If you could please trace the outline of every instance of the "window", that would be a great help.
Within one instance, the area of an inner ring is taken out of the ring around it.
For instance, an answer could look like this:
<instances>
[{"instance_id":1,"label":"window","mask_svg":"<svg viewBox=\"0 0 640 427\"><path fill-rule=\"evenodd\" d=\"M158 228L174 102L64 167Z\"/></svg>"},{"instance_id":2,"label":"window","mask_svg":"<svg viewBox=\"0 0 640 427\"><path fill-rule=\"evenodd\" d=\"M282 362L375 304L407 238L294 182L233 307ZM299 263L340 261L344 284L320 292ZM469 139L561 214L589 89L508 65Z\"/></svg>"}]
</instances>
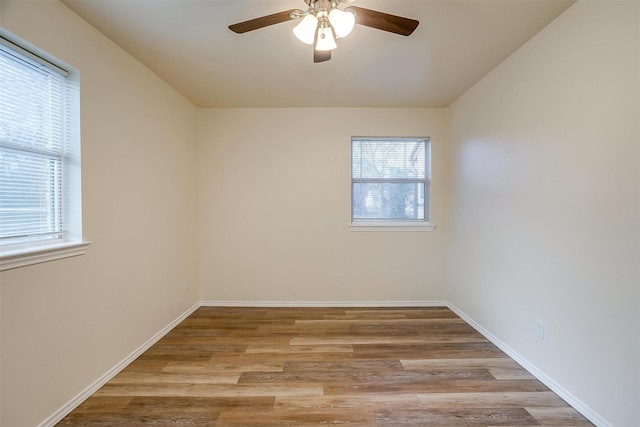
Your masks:
<instances>
[{"instance_id":1,"label":"window","mask_svg":"<svg viewBox=\"0 0 640 427\"><path fill-rule=\"evenodd\" d=\"M428 138L378 138L352 137L352 225L428 225L430 218L430 142Z\"/></svg>"},{"instance_id":2,"label":"window","mask_svg":"<svg viewBox=\"0 0 640 427\"><path fill-rule=\"evenodd\" d=\"M25 49L0 36L0 266L5 269L62 257L76 255L70 247L82 241L80 190L79 93L77 79L71 73L32 53L34 49ZM34 257L34 250L47 253L46 259ZM29 260L25 261L26 252Z\"/></svg>"}]
</instances>

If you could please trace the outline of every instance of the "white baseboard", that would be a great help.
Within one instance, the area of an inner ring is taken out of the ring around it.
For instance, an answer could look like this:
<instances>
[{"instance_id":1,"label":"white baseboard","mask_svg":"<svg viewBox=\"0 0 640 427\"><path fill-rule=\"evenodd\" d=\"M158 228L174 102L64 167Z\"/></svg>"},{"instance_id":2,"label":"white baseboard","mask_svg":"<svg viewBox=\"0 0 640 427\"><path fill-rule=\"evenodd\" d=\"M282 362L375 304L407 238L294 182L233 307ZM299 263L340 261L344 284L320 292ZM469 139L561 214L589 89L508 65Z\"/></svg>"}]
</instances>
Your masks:
<instances>
[{"instance_id":1,"label":"white baseboard","mask_svg":"<svg viewBox=\"0 0 640 427\"><path fill-rule=\"evenodd\" d=\"M599 427L612 427L614 426L594 411L587 405L530 362L475 321L458 308L452 304L447 303L447 307L453 311L466 322L510 357L518 363L525 369L590 421Z\"/></svg>"},{"instance_id":2,"label":"white baseboard","mask_svg":"<svg viewBox=\"0 0 640 427\"><path fill-rule=\"evenodd\" d=\"M200 306L219 307L447 307L448 303L445 301L201 301Z\"/></svg>"},{"instance_id":3,"label":"white baseboard","mask_svg":"<svg viewBox=\"0 0 640 427\"><path fill-rule=\"evenodd\" d=\"M187 310L148 340L141 346L112 368L79 394L73 398L58 410L42 422L38 427L53 427L89 397L114 377L171 330L201 306L197 303Z\"/></svg>"}]
</instances>

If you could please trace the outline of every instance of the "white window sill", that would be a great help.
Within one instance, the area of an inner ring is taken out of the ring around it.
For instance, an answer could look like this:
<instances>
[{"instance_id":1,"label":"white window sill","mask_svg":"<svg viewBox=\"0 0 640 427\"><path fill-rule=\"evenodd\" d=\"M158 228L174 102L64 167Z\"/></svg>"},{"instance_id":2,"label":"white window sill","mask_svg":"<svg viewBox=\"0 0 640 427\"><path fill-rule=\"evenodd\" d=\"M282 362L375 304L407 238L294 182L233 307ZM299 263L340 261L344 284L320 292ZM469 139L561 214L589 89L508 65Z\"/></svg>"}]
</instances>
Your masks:
<instances>
[{"instance_id":1,"label":"white window sill","mask_svg":"<svg viewBox=\"0 0 640 427\"><path fill-rule=\"evenodd\" d=\"M62 243L34 248L22 249L10 251L0 251L0 271L61 259L76 256L83 255L86 251L91 242L74 242L70 243Z\"/></svg>"},{"instance_id":2,"label":"white window sill","mask_svg":"<svg viewBox=\"0 0 640 427\"><path fill-rule=\"evenodd\" d=\"M401 231L424 232L432 232L436 226L430 223L412 222L409 223L405 222L383 222L364 221L360 222L352 222L349 227L350 231Z\"/></svg>"}]
</instances>

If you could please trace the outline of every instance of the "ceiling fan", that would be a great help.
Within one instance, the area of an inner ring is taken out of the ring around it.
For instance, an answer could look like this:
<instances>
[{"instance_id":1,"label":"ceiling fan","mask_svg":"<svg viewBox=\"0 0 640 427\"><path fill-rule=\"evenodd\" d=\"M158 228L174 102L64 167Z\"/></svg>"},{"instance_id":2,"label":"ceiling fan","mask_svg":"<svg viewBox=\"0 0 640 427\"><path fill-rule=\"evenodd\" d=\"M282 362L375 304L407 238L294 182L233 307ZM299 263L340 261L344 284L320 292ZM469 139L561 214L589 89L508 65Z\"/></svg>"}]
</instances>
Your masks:
<instances>
[{"instance_id":1,"label":"ceiling fan","mask_svg":"<svg viewBox=\"0 0 640 427\"><path fill-rule=\"evenodd\" d=\"M331 59L331 51L337 47L336 40L347 36L356 24L365 26L405 36L409 36L419 26L419 21L412 19L389 14L356 6L349 6L343 9L337 8L340 3L350 3L354 0L304 0L308 7L307 10L294 9L272 14L230 25L228 29L239 34L295 19L302 19L293 30L294 35L303 42L314 46L314 63L323 62Z\"/></svg>"}]
</instances>

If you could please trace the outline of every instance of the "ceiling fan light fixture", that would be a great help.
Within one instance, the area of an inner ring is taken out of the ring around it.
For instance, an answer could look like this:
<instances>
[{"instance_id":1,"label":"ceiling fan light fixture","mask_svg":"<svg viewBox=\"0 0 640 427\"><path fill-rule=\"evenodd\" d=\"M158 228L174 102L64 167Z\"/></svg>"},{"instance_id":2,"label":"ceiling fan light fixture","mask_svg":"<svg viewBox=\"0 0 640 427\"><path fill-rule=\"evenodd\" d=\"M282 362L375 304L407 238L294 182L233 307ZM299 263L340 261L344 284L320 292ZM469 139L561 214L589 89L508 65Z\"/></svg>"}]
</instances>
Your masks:
<instances>
[{"instance_id":1,"label":"ceiling fan light fixture","mask_svg":"<svg viewBox=\"0 0 640 427\"><path fill-rule=\"evenodd\" d=\"M300 23L293 28L293 32L296 37L301 41L306 44L312 45L314 43L316 30L317 30L318 22L317 18L312 14L307 14L300 22Z\"/></svg>"},{"instance_id":2,"label":"ceiling fan light fixture","mask_svg":"<svg viewBox=\"0 0 640 427\"><path fill-rule=\"evenodd\" d=\"M314 62L324 62L331 59L331 50L338 48L335 40L348 36L357 24L405 36L410 36L419 24L417 20L355 6L349 6L344 9L338 7L343 3L349 3L354 0L303 0L308 7L306 11L299 9L292 9L229 25L229 29L235 33L240 34L292 20L301 20L293 29L294 36L304 43L314 46Z\"/></svg>"},{"instance_id":3,"label":"ceiling fan light fixture","mask_svg":"<svg viewBox=\"0 0 640 427\"><path fill-rule=\"evenodd\" d=\"M321 26L318 30L317 40L315 50L322 51L329 51L338 48L334 37L332 28L329 26Z\"/></svg>"},{"instance_id":4,"label":"ceiling fan light fixture","mask_svg":"<svg viewBox=\"0 0 640 427\"><path fill-rule=\"evenodd\" d=\"M337 8L333 8L329 13L328 17L331 24L336 34L336 37L341 38L345 37L350 34L353 29L355 25L355 15L348 11L344 11Z\"/></svg>"}]
</instances>

